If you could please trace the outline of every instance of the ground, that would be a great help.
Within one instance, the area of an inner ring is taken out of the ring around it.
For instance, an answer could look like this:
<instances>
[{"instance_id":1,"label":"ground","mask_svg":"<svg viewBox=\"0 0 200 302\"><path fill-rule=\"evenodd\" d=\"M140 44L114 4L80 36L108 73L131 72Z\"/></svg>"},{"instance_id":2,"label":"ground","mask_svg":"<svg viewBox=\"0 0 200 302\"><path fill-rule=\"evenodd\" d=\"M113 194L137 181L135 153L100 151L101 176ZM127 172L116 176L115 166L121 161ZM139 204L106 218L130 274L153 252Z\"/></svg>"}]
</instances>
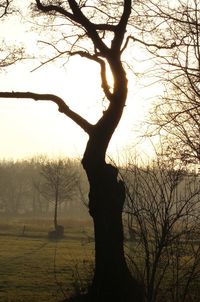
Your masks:
<instances>
[{"instance_id":1,"label":"ground","mask_svg":"<svg viewBox=\"0 0 200 302\"><path fill-rule=\"evenodd\" d=\"M0 229L0 264L1 268L0 273L0 302L23 302L27 301L32 302L53 302L61 301L74 294L78 294L87 287L87 283L92 274L93 253L92 228L90 223L85 221L61 221L65 226L65 238L58 241L47 239L48 231L51 225L51 221L47 220L43 221L42 220L22 219L9 220L3 222L1 218Z\"/></svg>"}]
</instances>

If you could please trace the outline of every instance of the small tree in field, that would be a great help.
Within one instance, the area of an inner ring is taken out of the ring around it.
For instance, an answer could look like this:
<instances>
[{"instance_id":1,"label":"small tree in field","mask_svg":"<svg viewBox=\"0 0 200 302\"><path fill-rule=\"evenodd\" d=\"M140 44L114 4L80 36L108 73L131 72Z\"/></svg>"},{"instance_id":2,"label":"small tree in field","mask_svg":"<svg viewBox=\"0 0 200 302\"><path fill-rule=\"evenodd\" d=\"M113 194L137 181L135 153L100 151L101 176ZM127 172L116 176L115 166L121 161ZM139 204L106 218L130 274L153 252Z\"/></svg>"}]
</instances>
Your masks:
<instances>
[{"instance_id":1,"label":"small tree in field","mask_svg":"<svg viewBox=\"0 0 200 302\"><path fill-rule=\"evenodd\" d=\"M51 161L45 159L41 164L41 173L43 180L40 185L39 190L42 195L48 202L52 202L54 205L54 225L55 231L49 235L57 237L62 236L64 231L63 227L58 224L58 207L64 202L66 202L72 199L74 195L76 190L77 180L77 174L74 168L72 163L68 160L64 160L60 159Z\"/></svg>"}]
</instances>

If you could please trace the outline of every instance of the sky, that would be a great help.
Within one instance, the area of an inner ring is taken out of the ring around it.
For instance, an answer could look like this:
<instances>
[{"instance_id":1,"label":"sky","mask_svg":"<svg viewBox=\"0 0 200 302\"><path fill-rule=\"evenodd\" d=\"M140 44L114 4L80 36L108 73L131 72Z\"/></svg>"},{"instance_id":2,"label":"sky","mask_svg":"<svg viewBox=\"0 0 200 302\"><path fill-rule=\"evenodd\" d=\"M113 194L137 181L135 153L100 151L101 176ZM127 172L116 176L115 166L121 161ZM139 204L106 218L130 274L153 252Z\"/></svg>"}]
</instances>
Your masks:
<instances>
[{"instance_id":1,"label":"sky","mask_svg":"<svg viewBox=\"0 0 200 302\"><path fill-rule=\"evenodd\" d=\"M46 154L51 157L58 156L81 157L87 142L87 134L72 121L62 114L58 112L56 105L50 102L36 102L32 100L28 100L0 99L0 159L18 159L29 158L36 155ZM25 60L0 72L1 91L28 91L44 93L53 93L63 98L70 107L92 123L95 123L101 115L105 105L102 99L102 93L99 72L99 67L94 63L79 57L73 57L67 64L63 65L58 62L44 66L34 71L31 71L41 64L38 59L32 60ZM138 137L142 133L141 128L141 123L147 114L152 102L156 97L160 88L157 86L143 87L145 81L138 81L133 72L128 71L129 87L129 93L126 105L122 119L110 143L108 150L109 155L119 157L126 150L132 146L139 140ZM19 44L19 46L24 40L30 52L37 48L35 37L24 30L24 25L19 23L19 19L14 19L14 24L9 21L3 23L2 30L6 36L12 31L15 42ZM130 57L134 53L142 63L134 65L134 71L138 71L142 72L145 64L145 55L139 49L134 49L128 51L126 55ZM145 142L140 147L140 151L148 155L152 152L150 143Z\"/></svg>"}]
</instances>

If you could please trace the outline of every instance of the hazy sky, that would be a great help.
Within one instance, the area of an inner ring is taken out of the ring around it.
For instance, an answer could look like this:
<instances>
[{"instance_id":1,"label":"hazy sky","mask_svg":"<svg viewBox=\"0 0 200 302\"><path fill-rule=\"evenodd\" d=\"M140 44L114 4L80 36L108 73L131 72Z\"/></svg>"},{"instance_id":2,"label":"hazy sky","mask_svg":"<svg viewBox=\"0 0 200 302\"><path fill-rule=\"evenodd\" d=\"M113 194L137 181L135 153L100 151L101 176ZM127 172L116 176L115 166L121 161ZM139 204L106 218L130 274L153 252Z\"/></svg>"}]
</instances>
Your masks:
<instances>
[{"instance_id":1,"label":"hazy sky","mask_svg":"<svg viewBox=\"0 0 200 302\"><path fill-rule=\"evenodd\" d=\"M84 151L85 145L87 141L87 134L68 118L57 111L57 106L49 102L35 102L32 100L7 100L0 99L0 159L19 158L28 157L38 154L44 153L52 156L56 155L81 156ZM78 57L75 57L66 64L64 68L58 63L49 65L32 72L30 71L41 63L37 60L27 60L0 72L1 91L29 91L45 93L53 93L63 98L69 106L94 124L101 115L105 105L102 101L102 94L99 76L99 68L94 63ZM109 148L111 154L122 151L126 146L134 143L138 134L139 125L146 114L150 105L149 97L157 94L156 87L150 87L145 89L141 89L140 84L138 84L134 75L130 71L129 76L129 94L123 116L118 128L112 139ZM37 49L34 37L24 31L24 26L21 26L17 18L14 25L9 23L4 23L2 30L6 34L10 33L11 29L14 30L14 40L19 44L24 38L30 50ZM150 152L146 144L142 146L146 153ZM140 57L140 49L136 55ZM131 49L127 55L132 55Z\"/></svg>"}]
</instances>

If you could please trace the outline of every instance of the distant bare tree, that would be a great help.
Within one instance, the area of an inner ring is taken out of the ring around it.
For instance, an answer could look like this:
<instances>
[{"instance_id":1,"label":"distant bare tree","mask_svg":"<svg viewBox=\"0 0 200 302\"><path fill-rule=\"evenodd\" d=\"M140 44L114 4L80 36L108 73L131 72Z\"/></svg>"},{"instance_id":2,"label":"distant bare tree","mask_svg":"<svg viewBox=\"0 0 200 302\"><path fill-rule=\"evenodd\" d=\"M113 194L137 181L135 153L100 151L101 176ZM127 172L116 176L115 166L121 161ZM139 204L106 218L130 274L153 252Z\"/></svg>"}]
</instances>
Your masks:
<instances>
[{"instance_id":1,"label":"distant bare tree","mask_svg":"<svg viewBox=\"0 0 200 302\"><path fill-rule=\"evenodd\" d=\"M74 196L77 191L78 173L74 166L72 161L68 160L61 159L55 160L50 160L46 158L40 162L41 170L42 179L43 178L38 188L40 192L45 198L48 202L52 202L54 205L54 226L55 230L59 233L60 227L58 223L58 207L64 202L72 200Z\"/></svg>"}]
</instances>

